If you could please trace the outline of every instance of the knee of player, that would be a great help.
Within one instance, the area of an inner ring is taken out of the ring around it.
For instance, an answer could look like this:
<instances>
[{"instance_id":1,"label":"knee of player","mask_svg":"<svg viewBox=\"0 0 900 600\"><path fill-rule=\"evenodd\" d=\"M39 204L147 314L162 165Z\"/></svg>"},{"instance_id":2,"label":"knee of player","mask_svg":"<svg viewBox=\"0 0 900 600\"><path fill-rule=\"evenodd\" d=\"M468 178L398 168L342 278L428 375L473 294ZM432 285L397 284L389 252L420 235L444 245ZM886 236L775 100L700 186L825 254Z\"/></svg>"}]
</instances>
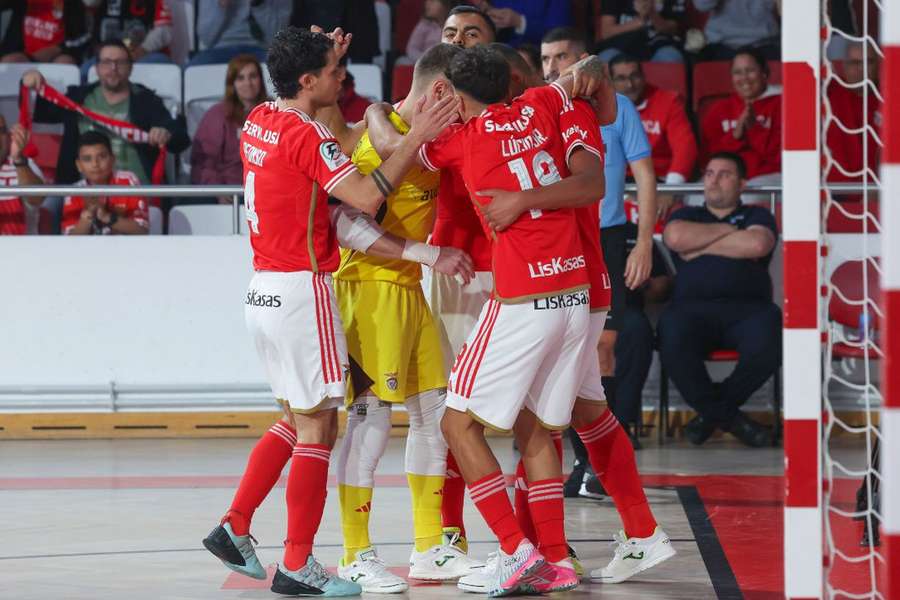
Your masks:
<instances>
[{"instance_id":1,"label":"knee of player","mask_svg":"<svg viewBox=\"0 0 900 600\"><path fill-rule=\"evenodd\" d=\"M579 429L587 426L596 421L607 409L607 405L605 402L593 401L586 401L581 398L577 399L573 408L571 423L572 427Z\"/></svg>"}]
</instances>

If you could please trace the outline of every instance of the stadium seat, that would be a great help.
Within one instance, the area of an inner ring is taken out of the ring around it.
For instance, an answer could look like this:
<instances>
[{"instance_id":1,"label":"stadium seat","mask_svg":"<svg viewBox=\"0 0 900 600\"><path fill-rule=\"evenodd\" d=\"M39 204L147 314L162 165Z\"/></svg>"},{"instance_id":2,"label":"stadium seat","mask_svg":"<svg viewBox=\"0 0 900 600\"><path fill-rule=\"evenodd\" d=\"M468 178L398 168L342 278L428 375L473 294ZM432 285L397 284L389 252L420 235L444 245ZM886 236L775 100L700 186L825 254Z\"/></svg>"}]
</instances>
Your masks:
<instances>
[{"instance_id":1,"label":"stadium seat","mask_svg":"<svg viewBox=\"0 0 900 600\"><path fill-rule=\"evenodd\" d=\"M680 95L682 99L687 99L687 93L686 70L683 64L675 63L643 62L642 67L647 81L651 84L661 89L672 91Z\"/></svg>"},{"instance_id":2,"label":"stadium seat","mask_svg":"<svg viewBox=\"0 0 900 600\"><path fill-rule=\"evenodd\" d=\"M709 104L723 97L730 95L733 91L730 70L731 61L712 61L697 63L692 72L693 90L693 109L698 118L702 120L702 114ZM781 61L768 61L770 73L769 82L770 86L780 86L782 82Z\"/></svg>"},{"instance_id":3,"label":"stadium seat","mask_svg":"<svg viewBox=\"0 0 900 600\"><path fill-rule=\"evenodd\" d=\"M660 444L664 443L665 439L673 436L669 421L669 379L660 359L660 392L658 440ZM775 372L772 378L773 382L773 388L772 407L774 419L774 426L772 440L772 445L777 446L780 440L782 427L781 410L782 403L781 390L781 373L779 368ZM707 362L736 362L739 358L738 352L731 349L718 349L709 353L706 359Z\"/></svg>"},{"instance_id":4,"label":"stadium seat","mask_svg":"<svg viewBox=\"0 0 900 600\"><path fill-rule=\"evenodd\" d=\"M153 90L161 98L173 117L177 116L182 111L182 71L180 66L174 64L158 63L135 63L130 78L132 82L139 83ZM92 66L87 77L89 83L97 81L96 66Z\"/></svg>"},{"instance_id":5,"label":"stadium seat","mask_svg":"<svg viewBox=\"0 0 900 600\"><path fill-rule=\"evenodd\" d=\"M169 214L168 235L233 235L233 217L232 206L215 204L217 205L187 205L174 207Z\"/></svg>"},{"instance_id":6,"label":"stadium seat","mask_svg":"<svg viewBox=\"0 0 900 600\"><path fill-rule=\"evenodd\" d=\"M10 126L18 122L19 118L18 101L20 80L25 72L32 69L36 69L41 72L50 85L64 93L69 85L78 85L80 81L80 73L77 66L72 65L49 63L2 63L0 67L0 111Z\"/></svg>"},{"instance_id":7,"label":"stadium seat","mask_svg":"<svg viewBox=\"0 0 900 600\"><path fill-rule=\"evenodd\" d=\"M158 206L149 205L149 235L161 235L163 232L163 220L164 220L162 211Z\"/></svg>"},{"instance_id":8,"label":"stadium seat","mask_svg":"<svg viewBox=\"0 0 900 600\"><path fill-rule=\"evenodd\" d=\"M413 77L414 65L395 65L393 71L392 77L391 98L391 102L397 102L404 99L410 91Z\"/></svg>"},{"instance_id":9,"label":"stadium seat","mask_svg":"<svg viewBox=\"0 0 900 600\"><path fill-rule=\"evenodd\" d=\"M383 78L381 68L373 64L349 64L347 68L354 78L356 91L359 95L367 97L375 102L380 102L384 100L383 87Z\"/></svg>"},{"instance_id":10,"label":"stadium seat","mask_svg":"<svg viewBox=\"0 0 900 600\"><path fill-rule=\"evenodd\" d=\"M876 258L868 260L849 260L844 262L835 269L830 278L833 289L828 304L829 331L834 342L831 347L831 359L858 358L880 359L883 355L874 348L871 339L868 345L860 338L859 329L864 312L864 306L868 303L869 328L876 333L879 329L880 319L875 304L881 300L880 276ZM846 335L848 330L854 332L854 335ZM863 285L867 282L868 290Z\"/></svg>"}]
</instances>

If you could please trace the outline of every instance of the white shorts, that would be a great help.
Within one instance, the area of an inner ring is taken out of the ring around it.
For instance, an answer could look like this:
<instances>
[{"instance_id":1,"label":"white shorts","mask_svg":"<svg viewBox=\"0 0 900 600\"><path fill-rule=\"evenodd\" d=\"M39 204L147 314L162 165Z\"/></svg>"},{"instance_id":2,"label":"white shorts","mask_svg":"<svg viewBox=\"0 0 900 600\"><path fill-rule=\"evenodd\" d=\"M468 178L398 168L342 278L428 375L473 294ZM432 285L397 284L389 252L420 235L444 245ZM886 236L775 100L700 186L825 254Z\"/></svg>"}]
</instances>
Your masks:
<instances>
[{"instance_id":1,"label":"white shorts","mask_svg":"<svg viewBox=\"0 0 900 600\"><path fill-rule=\"evenodd\" d=\"M293 412L310 413L323 409L342 406L346 391L346 376L349 366L344 332L332 285L332 277L329 273L263 271L256 273L250 283L245 301L245 320L275 397L282 404L286 403Z\"/></svg>"},{"instance_id":2,"label":"white shorts","mask_svg":"<svg viewBox=\"0 0 900 600\"><path fill-rule=\"evenodd\" d=\"M580 387L577 395L580 399L597 402L606 402L605 390L603 386L599 364L598 347L607 317L607 311L590 313L588 337L583 357L582 368L582 377Z\"/></svg>"},{"instance_id":3,"label":"white shorts","mask_svg":"<svg viewBox=\"0 0 900 600\"><path fill-rule=\"evenodd\" d=\"M433 315L437 317L446 369L450 370L453 360L473 329L493 289L493 276L491 272L476 272L475 277L468 285L463 286L453 277L428 269L422 269L430 272L430 278L423 276L423 288L426 284L425 293Z\"/></svg>"},{"instance_id":4,"label":"white shorts","mask_svg":"<svg viewBox=\"0 0 900 600\"><path fill-rule=\"evenodd\" d=\"M458 411L467 412L484 425L500 431L510 431L523 407L533 412L547 429L564 429L568 427L576 394L579 388L589 330L589 295L586 290L552 297L538 299L519 304L503 304L491 299L485 306L477 325L458 354L448 385L447 406Z\"/></svg>"}]
</instances>

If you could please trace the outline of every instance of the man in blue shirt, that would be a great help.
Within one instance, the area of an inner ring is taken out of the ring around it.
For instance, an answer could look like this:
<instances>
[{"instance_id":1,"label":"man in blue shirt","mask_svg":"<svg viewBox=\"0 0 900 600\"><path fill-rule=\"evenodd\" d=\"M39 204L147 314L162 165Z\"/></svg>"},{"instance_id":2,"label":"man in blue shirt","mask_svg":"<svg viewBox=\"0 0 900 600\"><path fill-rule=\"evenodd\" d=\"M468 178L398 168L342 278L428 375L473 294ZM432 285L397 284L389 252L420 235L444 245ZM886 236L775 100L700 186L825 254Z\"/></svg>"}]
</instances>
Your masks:
<instances>
[{"instance_id":1,"label":"man in blue shirt","mask_svg":"<svg viewBox=\"0 0 900 600\"><path fill-rule=\"evenodd\" d=\"M772 301L772 284L768 269L777 238L775 218L766 208L742 205L740 195L746 184L746 167L738 155L722 151L712 156L703 175L705 204L699 207L685 207L672 214L664 232L664 241L673 254L676 271L673 301L661 316L658 326L660 354L663 365L686 401L699 414L685 426L685 434L692 443L700 445L718 428L728 431L748 446L759 447L771 443L771 432L738 409L781 365L781 310ZM739 355L737 366L731 375L718 385L712 384L705 365L706 355L720 348L735 349Z\"/></svg>"},{"instance_id":2,"label":"man in blue shirt","mask_svg":"<svg viewBox=\"0 0 900 600\"><path fill-rule=\"evenodd\" d=\"M570 25L572 21L569 2L557 0L493 0L474 3L487 13L493 21L500 34L497 38L515 47L525 43L540 43L545 33L554 28Z\"/></svg>"},{"instance_id":3,"label":"man in blue shirt","mask_svg":"<svg viewBox=\"0 0 900 600\"><path fill-rule=\"evenodd\" d=\"M605 392L610 406L615 406L616 385L614 349L624 310L626 288L637 289L648 279L652 263L653 229L657 218L656 181L650 147L639 116L632 102L624 95L616 94L617 112L615 122L600 128L605 152L606 194L601 203L601 242L612 288L612 303L599 347L600 360ZM542 41L541 50L544 76L547 81L554 81L562 71L586 56L585 43L580 34L572 28L558 28L549 32ZM626 256L624 196L626 165L630 166L638 187L637 199L639 206L639 231L634 249ZM578 459L566 490L570 496L579 476L583 475L587 460ZM580 450L577 436L571 436L577 457Z\"/></svg>"}]
</instances>

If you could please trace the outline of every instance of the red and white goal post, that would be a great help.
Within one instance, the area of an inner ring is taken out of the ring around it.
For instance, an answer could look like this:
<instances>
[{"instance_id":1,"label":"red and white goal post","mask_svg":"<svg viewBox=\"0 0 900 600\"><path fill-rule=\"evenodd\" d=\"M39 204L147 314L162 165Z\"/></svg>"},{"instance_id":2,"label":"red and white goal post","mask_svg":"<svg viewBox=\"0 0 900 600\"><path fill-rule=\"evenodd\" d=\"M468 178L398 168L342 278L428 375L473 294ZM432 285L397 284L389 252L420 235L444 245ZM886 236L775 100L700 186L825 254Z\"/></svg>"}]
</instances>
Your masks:
<instances>
[{"instance_id":1,"label":"red and white goal post","mask_svg":"<svg viewBox=\"0 0 900 600\"><path fill-rule=\"evenodd\" d=\"M786 0L782 1L783 144L784 340L783 345L785 488L784 529L785 596L790 599L847 598L900 599L900 0L863 0L850 3L858 9L858 36L835 31L828 13L828 1ZM841 68L826 58L826 42L835 39L864 45L863 82L845 81ZM839 163L825 143L826 127L840 127L846 135L862 135L863 167L857 172ZM843 86L861 95L864 109L861 126L842 123L825 91L829 85ZM845 180L859 181L852 203L845 201L847 195L824 174L831 170L842 171ZM858 230L835 232L829 226L832 210L857 223ZM869 60L881 63L880 78L869 77ZM870 166L872 149L880 156L880 170ZM848 326L847 315L860 320L858 330Z\"/></svg>"}]
</instances>

